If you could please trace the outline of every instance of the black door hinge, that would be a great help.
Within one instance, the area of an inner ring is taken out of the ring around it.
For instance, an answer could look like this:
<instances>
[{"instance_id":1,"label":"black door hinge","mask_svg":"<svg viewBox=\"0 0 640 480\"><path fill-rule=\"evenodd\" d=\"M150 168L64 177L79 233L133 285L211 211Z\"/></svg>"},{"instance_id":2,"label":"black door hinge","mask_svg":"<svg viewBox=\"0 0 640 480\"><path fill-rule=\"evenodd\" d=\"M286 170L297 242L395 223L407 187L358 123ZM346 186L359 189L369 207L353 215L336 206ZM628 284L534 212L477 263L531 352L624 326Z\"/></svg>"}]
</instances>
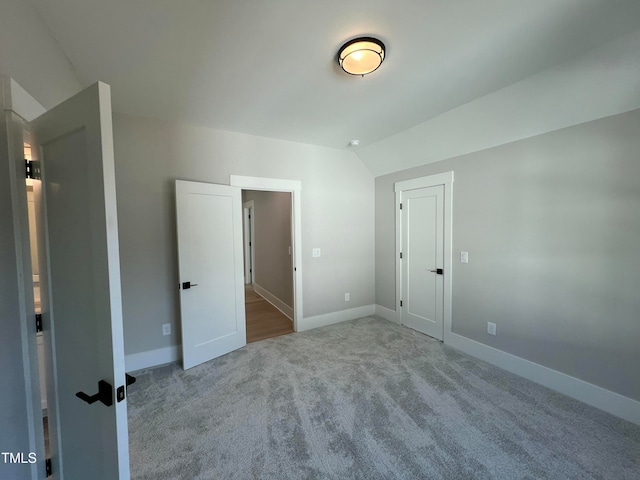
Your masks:
<instances>
[{"instance_id":1,"label":"black door hinge","mask_svg":"<svg viewBox=\"0 0 640 480\"><path fill-rule=\"evenodd\" d=\"M403 204L401 202L400 204L400 210L404 209L403 208Z\"/></svg>"},{"instance_id":2,"label":"black door hinge","mask_svg":"<svg viewBox=\"0 0 640 480\"><path fill-rule=\"evenodd\" d=\"M40 162L36 161L30 161L25 159L25 168L26 178L39 180L41 177Z\"/></svg>"},{"instance_id":3,"label":"black door hinge","mask_svg":"<svg viewBox=\"0 0 640 480\"><path fill-rule=\"evenodd\" d=\"M52 470L51 459L49 458L48 457L45 461L45 467L46 477L48 477L52 475Z\"/></svg>"},{"instance_id":4,"label":"black door hinge","mask_svg":"<svg viewBox=\"0 0 640 480\"><path fill-rule=\"evenodd\" d=\"M40 314L35 314L36 328L36 332L42 332L43 330L42 319L42 315Z\"/></svg>"},{"instance_id":5,"label":"black door hinge","mask_svg":"<svg viewBox=\"0 0 640 480\"><path fill-rule=\"evenodd\" d=\"M404 258L403 257L403 255L401 251L400 253L400 259Z\"/></svg>"},{"instance_id":6,"label":"black door hinge","mask_svg":"<svg viewBox=\"0 0 640 480\"><path fill-rule=\"evenodd\" d=\"M400 304L401 308L403 306L403 302L401 299Z\"/></svg>"}]
</instances>

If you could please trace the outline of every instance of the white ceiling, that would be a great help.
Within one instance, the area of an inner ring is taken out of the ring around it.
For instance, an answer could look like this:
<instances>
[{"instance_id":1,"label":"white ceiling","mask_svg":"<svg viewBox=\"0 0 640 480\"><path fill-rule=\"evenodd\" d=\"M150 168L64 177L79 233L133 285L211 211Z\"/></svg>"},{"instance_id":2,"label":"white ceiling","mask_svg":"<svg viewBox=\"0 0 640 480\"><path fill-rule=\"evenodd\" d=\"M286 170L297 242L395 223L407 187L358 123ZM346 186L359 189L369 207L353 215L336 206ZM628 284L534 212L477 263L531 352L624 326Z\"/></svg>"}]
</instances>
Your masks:
<instances>
[{"instance_id":1,"label":"white ceiling","mask_svg":"<svg viewBox=\"0 0 640 480\"><path fill-rule=\"evenodd\" d=\"M76 70L81 81L87 85L99 80L111 84L114 110L129 114L163 118L221 129L345 149L350 139L360 139L363 147L383 139L493 91L573 57L640 27L640 0L628 0L228 0L31 0ZM343 74L335 62L336 50L347 40L359 35L378 36L387 46L387 57L378 72L363 78Z\"/></svg>"}]
</instances>

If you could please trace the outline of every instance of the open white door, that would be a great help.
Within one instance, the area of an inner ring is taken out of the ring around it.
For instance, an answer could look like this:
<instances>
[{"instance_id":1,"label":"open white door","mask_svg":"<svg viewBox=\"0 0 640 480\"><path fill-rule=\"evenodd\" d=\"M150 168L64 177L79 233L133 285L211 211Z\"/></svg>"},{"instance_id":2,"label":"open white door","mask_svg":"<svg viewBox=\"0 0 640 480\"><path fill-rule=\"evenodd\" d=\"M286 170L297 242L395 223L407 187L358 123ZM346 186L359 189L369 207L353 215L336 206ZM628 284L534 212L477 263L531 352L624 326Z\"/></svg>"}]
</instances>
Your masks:
<instances>
[{"instance_id":1,"label":"open white door","mask_svg":"<svg viewBox=\"0 0 640 480\"><path fill-rule=\"evenodd\" d=\"M241 190L237 187L176 180L176 199L179 277L183 356L183 368L187 369L242 347L246 344L246 332L244 298L242 211Z\"/></svg>"},{"instance_id":2,"label":"open white door","mask_svg":"<svg viewBox=\"0 0 640 480\"><path fill-rule=\"evenodd\" d=\"M42 306L45 333L50 338L52 350L50 383L47 388L52 454L53 478L129 480L129 462L126 401L124 397L125 376L123 335L110 88L107 84L97 83L50 110L31 123L41 155L47 253L49 298Z\"/></svg>"}]
</instances>

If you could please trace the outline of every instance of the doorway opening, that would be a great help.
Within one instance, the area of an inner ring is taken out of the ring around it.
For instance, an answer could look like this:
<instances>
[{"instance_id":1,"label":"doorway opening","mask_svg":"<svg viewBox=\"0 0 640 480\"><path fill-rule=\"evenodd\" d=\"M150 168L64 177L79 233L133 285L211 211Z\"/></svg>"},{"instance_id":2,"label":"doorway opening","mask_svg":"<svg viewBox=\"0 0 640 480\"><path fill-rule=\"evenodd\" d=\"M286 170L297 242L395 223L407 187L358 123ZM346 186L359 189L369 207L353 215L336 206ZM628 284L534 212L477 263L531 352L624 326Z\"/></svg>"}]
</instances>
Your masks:
<instances>
[{"instance_id":1,"label":"doorway opening","mask_svg":"<svg viewBox=\"0 0 640 480\"><path fill-rule=\"evenodd\" d=\"M292 194L287 192L252 190L242 190L243 208L243 233L245 285L245 311L247 343L293 333L294 305L294 267L293 263Z\"/></svg>"},{"instance_id":2,"label":"doorway opening","mask_svg":"<svg viewBox=\"0 0 640 480\"><path fill-rule=\"evenodd\" d=\"M293 332L298 331L299 324L302 320L303 305L302 290L301 239L301 197L302 181L296 180L230 175L230 186L245 190L265 192L284 192L289 194L290 202L290 240L291 252L290 256L292 269L291 273L293 288L292 306Z\"/></svg>"},{"instance_id":3,"label":"doorway opening","mask_svg":"<svg viewBox=\"0 0 640 480\"><path fill-rule=\"evenodd\" d=\"M51 458L50 449L47 402L47 374L49 370L45 353L44 338L42 326L42 302L40 273L41 261L39 251L44 248L42 244L43 234L37 230L42 224L38 218L42 200L42 187L39 179L27 178L26 180L29 241L32 273L34 309L37 321L36 326L37 356L40 392L44 438L45 458ZM30 132L25 128L22 133L23 139L23 155L25 162L31 162L36 160L32 154L32 144Z\"/></svg>"}]
</instances>

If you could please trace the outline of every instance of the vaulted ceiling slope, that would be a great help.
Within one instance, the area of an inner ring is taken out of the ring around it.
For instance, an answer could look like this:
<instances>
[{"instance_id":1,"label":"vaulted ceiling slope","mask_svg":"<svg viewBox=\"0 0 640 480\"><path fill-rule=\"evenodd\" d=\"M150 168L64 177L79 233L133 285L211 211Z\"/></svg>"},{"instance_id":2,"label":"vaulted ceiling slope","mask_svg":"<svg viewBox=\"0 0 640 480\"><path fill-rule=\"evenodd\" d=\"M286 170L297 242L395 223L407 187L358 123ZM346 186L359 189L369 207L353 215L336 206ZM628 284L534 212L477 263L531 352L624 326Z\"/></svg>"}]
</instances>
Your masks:
<instances>
[{"instance_id":1,"label":"vaulted ceiling slope","mask_svg":"<svg viewBox=\"0 0 640 480\"><path fill-rule=\"evenodd\" d=\"M344 149L351 139L359 138L363 147L403 131L461 105L582 54L640 27L640 1L636 0L361 0L302 1L298 0L135 0L31 0L86 86L98 80L111 84L114 109L127 114L163 118L226 130ZM377 35L388 47L385 62L375 74L362 78L343 74L335 62L335 55L342 42L359 35Z\"/></svg>"}]
</instances>

